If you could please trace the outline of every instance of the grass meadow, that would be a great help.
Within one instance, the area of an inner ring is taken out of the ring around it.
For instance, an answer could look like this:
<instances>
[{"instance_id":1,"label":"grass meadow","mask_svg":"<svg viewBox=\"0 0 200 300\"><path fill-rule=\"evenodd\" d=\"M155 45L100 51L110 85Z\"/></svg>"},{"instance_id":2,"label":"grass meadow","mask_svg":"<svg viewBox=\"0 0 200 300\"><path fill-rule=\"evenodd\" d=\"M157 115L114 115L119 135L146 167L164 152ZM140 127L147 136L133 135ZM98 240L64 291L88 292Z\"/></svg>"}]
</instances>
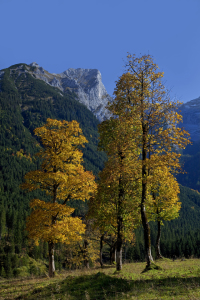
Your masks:
<instances>
[{"instance_id":1,"label":"grass meadow","mask_svg":"<svg viewBox=\"0 0 200 300\"><path fill-rule=\"evenodd\" d=\"M95 300L128 299L141 300L145 299L149 300L154 299L172 299L177 300L181 299L186 300L200 299L200 259L177 260L173 261L168 259L163 259L155 262L162 269L156 270L152 270L142 273L145 267L145 263L131 263L123 265L123 270L119 272L115 272L115 266L106 266L103 268L98 267L87 270L86 269L63 272L50 279L48 276L40 278L32 277L27 278L5 279L0 279L0 299L54 299L77 300Z\"/></svg>"}]
</instances>

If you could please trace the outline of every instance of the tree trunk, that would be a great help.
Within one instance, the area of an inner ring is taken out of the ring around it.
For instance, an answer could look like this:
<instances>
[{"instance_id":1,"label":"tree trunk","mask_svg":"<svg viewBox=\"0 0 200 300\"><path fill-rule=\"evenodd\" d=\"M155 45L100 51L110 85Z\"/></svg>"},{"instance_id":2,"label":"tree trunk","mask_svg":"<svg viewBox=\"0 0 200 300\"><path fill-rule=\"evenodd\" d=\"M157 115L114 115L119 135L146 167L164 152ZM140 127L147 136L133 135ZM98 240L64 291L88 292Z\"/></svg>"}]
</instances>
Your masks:
<instances>
[{"instance_id":1,"label":"tree trunk","mask_svg":"<svg viewBox=\"0 0 200 300\"><path fill-rule=\"evenodd\" d=\"M49 252L49 277L54 277L55 275L55 269L54 254L54 243L52 242L48 242Z\"/></svg>"},{"instance_id":2,"label":"tree trunk","mask_svg":"<svg viewBox=\"0 0 200 300\"><path fill-rule=\"evenodd\" d=\"M118 217L118 233L116 247L116 270L119 271L122 269L122 217Z\"/></svg>"},{"instance_id":3,"label":"tree trunk","mask_svg":"<svg viewBox=\"0 0 200 300\"><path fill-rule=\"evenodd\" d=\"M157 259L160 258L162 258L162 256L160 252L160 245L161 231L161 224L160 220L157 221L158 227L158 229L156 243L156 255Z\"/></svg>"},{"instance_id":4,"label":"tree trunk","mask_svg":"<svg viewBox=\"0 0 200 300\"><path fill-rule=\"evenodd\" d=\"M118 241L117 244L116 259L116 270L118 271L122 270L122 241Z\"/></svg>"},{"instance_id":5,"label":"tree trunk","mask_svg":"<svg viewBox=\"0 0 200 300\"><path fill-rule=\"evenodd\" d=\"M117 249L116 258L116 270L119 271L122 269L122 247L123 239L122 235L123 227L123 216L122 218L123 212L123 208L124 196L125 192L124 191L122 173L123 175L123 160L125 157L122 152L121 149L118 154L119 154L121 164L119 182L119 190L118 207L117 226L117 236L116 251Z\"/></svg>"},{"instance_id":6,"label":"tree trunk","mask_svg":"<svg viewBox=\"0 0 200 300\"><path fill-rule=\"evenodd\" d=\"M103 241L104 235L101 235L100 242L100 264L102 268L103 266L103 261L102 257L103 251Z\"/></svg>"},{"instance_id":7,"label":"tree trunk","mask_svg":"<svg viewBox=\"0 0 200 300\"><path fill-rule=\"evenodd\" d=\"M153 260L151 252L151 243L150 232L150 228L146 214L145 208L145 204L147 196L147 168L146 164L147 158L147 126L143 121L142 127L143 131L142 150L142 193L141 210L142 226L143 224L144 234L145 248L147 265L148 268L151 264L151 260L152 262Z\"/></svg>"},{"instance_id":8,"label":"tree trunk","mask_svg":"<svg viewBox=\"0 0 200 300\"><path fill-rule=\"evenodd\" d=\"M117 234L116 251L116 270L119 271L122 269L122 235L123 223L123 219L121 213L122 215L122 206L124 195L124 190L121 186L122 182L121 183L122 179L120 175L119 184L119 188L120 186L119 192L118 209L117 226Z\"/></svg>"},{"instance_id":9,"label":"tree trunk","mask_svg":"<svg viewBox=\"0 0 200 300\"><path fill-rule=\"evenodd\" d=\"M50 241L48 242L49 254L49 277L54 277L55 275L55 269L54 252L54 245L56 245L52 242ZM57 189L58 188L56 184L54 184L53 189L53 203L56 203L56 199ZM57 214L56 216L52 216L52 226L54 226L56 224ZM56 173L56 166L53 167L53 172Z\"/></svg>"},{"instance_id":10,"label":"tree trunk","mask_svg":"<svg viewBox=\"0 0 200 300\"><path fill-rule=\"evenodd\" d=\"M146 216L145 207L144 205L141 205L141 209L142 223L144 231L145 250L146 256L147 266L148 268L153 260L153 258L151 252L151 244L150 231L150 227Z\"/></svg>"}]
</instances>

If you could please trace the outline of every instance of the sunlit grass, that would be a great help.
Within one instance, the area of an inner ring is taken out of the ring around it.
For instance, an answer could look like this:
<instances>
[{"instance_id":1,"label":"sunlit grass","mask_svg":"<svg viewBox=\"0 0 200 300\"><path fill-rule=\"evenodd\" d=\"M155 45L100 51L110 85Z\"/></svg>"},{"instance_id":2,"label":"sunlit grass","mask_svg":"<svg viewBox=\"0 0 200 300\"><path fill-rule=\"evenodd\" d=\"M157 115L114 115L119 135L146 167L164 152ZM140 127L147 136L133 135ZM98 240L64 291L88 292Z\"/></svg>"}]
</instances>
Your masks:
<instances>
[{"instance_id":1,"label":"sunlit grass","mask_svg":"<svg viewBox=\"0 0 200 300\"><path fill-rule=\"evenodd\" d=\"M145 263L138 263L124 264L121 272L115 272L115 266L106 266L102 269L98 268L87 270L79 270L64 272L51 279L47 276L44 278L32 278L26 279L0 280L0 299L59 299L82 300L95 300L128 299L141 300L145 299L149 300L154 299L192 299L200 299L200 260L196 259L192 259L183 261L179 260L174 261L166 259L156 261L156 264L162 268L159 270L153 270L142 273L145 267Z\"/></svg>"}]
</instances>

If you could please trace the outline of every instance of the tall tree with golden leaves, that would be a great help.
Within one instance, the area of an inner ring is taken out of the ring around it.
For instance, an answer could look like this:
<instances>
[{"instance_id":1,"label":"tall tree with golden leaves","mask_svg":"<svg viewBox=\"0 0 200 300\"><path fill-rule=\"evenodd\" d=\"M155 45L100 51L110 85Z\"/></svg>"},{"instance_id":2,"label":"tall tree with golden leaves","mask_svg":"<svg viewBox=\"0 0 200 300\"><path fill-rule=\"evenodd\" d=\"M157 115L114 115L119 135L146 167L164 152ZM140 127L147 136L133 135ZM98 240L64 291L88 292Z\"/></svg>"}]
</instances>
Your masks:
<instances>
[{"instance_id":1,"label":"tall tree with golden leaves","mask_svg":"<svg viewBox=\"0 0 200 300\"><path fill-rule=\"evenodd\" d=\"M132 240L134 235L134 230L139 222L138 209L139 205L140 183L136 178L141 178L138 174L139 166L140 162L138 158L138 153L133 140L131 137L133 131L129 128L129 124L119 119L110 118L112 119L103 122L99 125L100 139L99 147L107 153L108 159L103 170L99 175L100 179L98 185L98 189L96 194L89 202L89 216L93 218L100 230L102 234L105 232L116 239L116 270L118 271L122 269L122 245L125 240Z\"/></svg>"},{"instance_id":2,"label":"tall tree with golden leaves","mask_svg":"<svg viewBox=\"0 0 200 300\"><path fill-rule=\"evenodd\" d=\"M49 276L53 277L55 272L54 255L54 249L55 243L60 242L69 244L81 239L81 234L85 232L85 227L81 220L77 217L75 218L70 215L75 210L66 205L68 201L78 199L84 201L90 197L96 188L95 178L92 173L84 170L83 163L82 153L79 148L84 145L87 141L83 135L78 123L75 120L70 122L47 119L46 124L39 128L35 129L34 133L39 137L43 146L37 156L43 160L39 170L28 172L25 176L25 182L20 186L24 189L30 191L38 189L44 190L51 198L51 202L47 202L36 199L32 200L30 205L33 210L31 214L28 218L26 228L29 233L29 237L34 239L37 244L40 239L48 242L49 250Z\"/></svg>"},{"instance_id":3,"label":"tall tree with golden leaves","mask_svg":"<svg viewBox=\"0 0 200 300\"><path fill-rule=\"evenodd\" d=\"M118 79L114 93L115 99L107 106L114 118L120 118L129 124L129 128L133 128L134 135L132 136L137 149L140 149L142 193L141 194L141 217L144 230L144 236L147 264L147 268L149 268L153 259L151 253L151 247L150 230L146 210L146 206L148 195L149 178L151 169L164 166L170 166L171 171L175 171L180 167L179 162L180 155L174 150L177 148L184 148L188 143L188 133L175 126L183 119L177 111L179 105L179 101L171 101L167 91L162 83L163 73L158 71L158 66L154 63L153 58L149 55L145 55L138 58L134 55L127 55L126 72Z\"/></svg>"}]
</instances>

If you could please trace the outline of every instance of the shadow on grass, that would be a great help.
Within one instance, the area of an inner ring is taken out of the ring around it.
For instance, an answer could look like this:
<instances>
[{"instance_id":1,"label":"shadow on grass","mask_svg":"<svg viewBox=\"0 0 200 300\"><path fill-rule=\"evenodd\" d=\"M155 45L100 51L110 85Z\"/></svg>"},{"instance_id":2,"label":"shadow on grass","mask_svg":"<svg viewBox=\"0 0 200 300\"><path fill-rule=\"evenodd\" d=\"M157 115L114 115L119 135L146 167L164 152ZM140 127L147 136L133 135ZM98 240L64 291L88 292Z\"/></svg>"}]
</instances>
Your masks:
<instances>
[{"instance_id":1,"label":"shadow on grass","mask_svg":"<svg viewBox=\"0 0 200 300\"><path fill-rule=\"evenodd\" d=\"M139 299L153 299L154 294L159 300L164 296L171 297L167 299L172 299L178 295L182 295L182 299L192 291L198 290L200 293L200 277L187 278L175 277L170 277L162 279L134 280L130 280L123 278L119 278L107 275L99 271L96 275L86 275L77 277L69 276L65 279L53 284L50 284L46 287L33 290L31 293L15 298L16 299L52 299L89 300L128 299L126 296L128 294L132 296L139 297ZM194 299L200 299L200 298L191 298Z\"/></svg>"},{"instance_id":2,"label":"shadow on grass","mask_svg":"<svg viewBox=\"0 0 200 300\"><path fill-rule=\"evenodd\" d=\"M146 266L144 270L141 272L143 273L154 270L161 270L163 269L159 266L153 263L152 262L150 266Z\"/></svg>"},{"instance_id":3,"label":"shadow on grass","mask_svg":"<svg viewBox=\"0 0 200 300\"><path fill-rule=\"evenodd\" d=\"M116 265L115 264L112 264L112 265L104 265L100 269L111 269L111 268L116 268ZM99 269L99 268L98 268Z\"/></svg>"}]
</instances>

